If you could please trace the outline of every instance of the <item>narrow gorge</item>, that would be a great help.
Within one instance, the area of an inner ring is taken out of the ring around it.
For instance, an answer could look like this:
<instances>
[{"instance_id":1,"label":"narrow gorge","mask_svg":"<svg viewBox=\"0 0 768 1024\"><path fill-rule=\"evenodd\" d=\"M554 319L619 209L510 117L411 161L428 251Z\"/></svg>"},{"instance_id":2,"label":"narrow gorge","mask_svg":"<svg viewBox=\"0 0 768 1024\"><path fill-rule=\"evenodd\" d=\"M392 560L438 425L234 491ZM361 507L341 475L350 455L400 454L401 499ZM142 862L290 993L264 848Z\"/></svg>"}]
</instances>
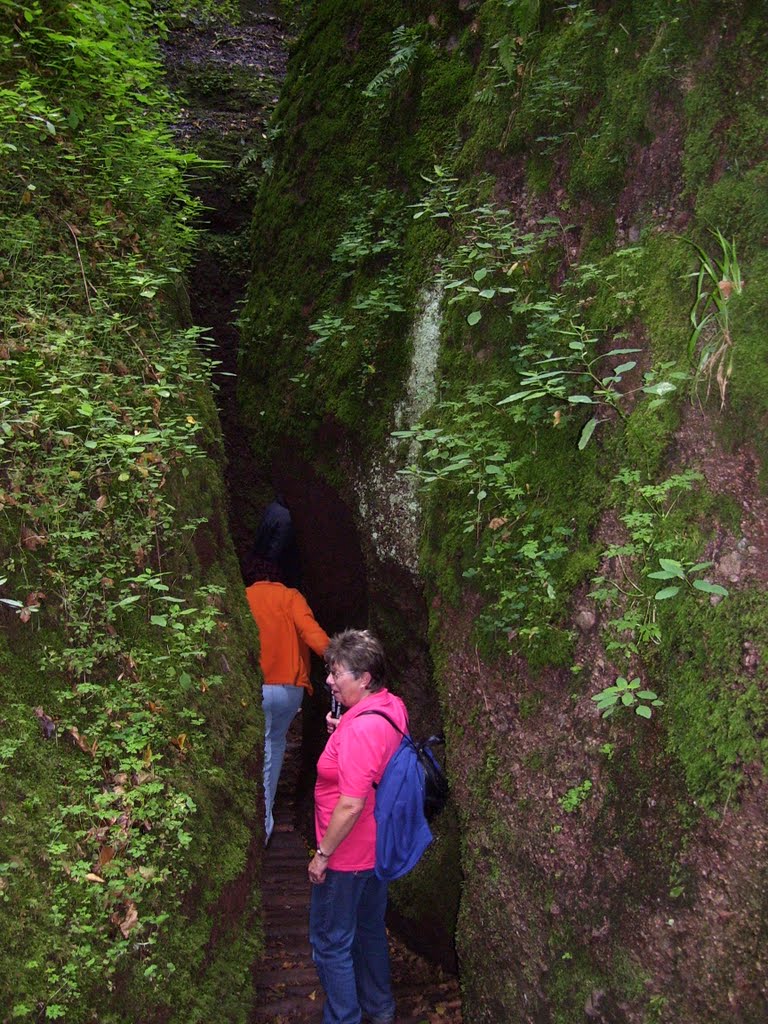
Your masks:
<instances>
[{"instance_id":1,"label":"narrow gorge","mask_svg":"<svg viewBox=\"0 0 768 1024\"><path fill-rule=\"evenodd\" d=\"M329 700L320 662L291 734L275 845L264 850L259 635L244 598L245 565L263 507L280 492L297 531L306 597L326 632L368 626L382 639L415 736L444 731L451 800L417 869L390 888L389 920L402 1024L762 1024L768 1017L768 618L768 496L766 492L768 263L768 3L658 0L418 0L200 1L0 0L2 138L0 398L0 912L0 1019L95 1024L320 1024L323 998L307 952L302 861L313 845L312 793Z\"/></svg>"}]
</instances>

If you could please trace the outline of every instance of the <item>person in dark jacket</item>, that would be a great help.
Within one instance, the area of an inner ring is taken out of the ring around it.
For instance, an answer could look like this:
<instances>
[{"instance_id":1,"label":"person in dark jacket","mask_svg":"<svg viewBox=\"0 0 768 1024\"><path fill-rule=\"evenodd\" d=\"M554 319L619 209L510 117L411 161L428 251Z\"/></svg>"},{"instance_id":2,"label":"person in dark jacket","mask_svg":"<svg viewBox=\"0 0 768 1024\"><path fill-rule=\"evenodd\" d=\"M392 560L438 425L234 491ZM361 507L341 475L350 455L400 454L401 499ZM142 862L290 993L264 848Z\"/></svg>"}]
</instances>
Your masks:
<instances>
[{"instance_id":1,"label":"person in dark jacket","mask_svg":"<svg viewBox=\"0 0 768 1024\"><path fill-rule=\"evenodd\" d=\"M300 560L296 535L290 511L282 495L278 493L273 500L264 509L249 558L250 563L262 559L277 566L280 570L284 584L291 588L299 588L301 581Z\"/></svg>"}]
</instances>

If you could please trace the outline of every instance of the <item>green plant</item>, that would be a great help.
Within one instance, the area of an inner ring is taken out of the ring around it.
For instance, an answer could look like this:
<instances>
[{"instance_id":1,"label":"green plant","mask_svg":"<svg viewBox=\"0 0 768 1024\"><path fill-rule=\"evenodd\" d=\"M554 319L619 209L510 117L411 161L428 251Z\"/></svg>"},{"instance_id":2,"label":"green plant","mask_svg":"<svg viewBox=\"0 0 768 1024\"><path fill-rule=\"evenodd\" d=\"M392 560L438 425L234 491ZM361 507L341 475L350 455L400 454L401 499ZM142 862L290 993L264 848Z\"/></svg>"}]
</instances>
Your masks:
<instances>
[{"instance_id":1,"label":"green plant","mask_svg":"<svg viewBox=\"0 0 768 1024\"><path fill-rule=\"evenodd\" d=\"M157 7L160 14L171 24L179 21L182 25L187 20L197 24L208 24L214 22L227 22L231 24L238 24L241 18L240 4L235 0L158 0Z\"/></svg>"},{"instance_id":2,"label":"green plant","mask_svg":"<svg viewBox=\"0 0 768 1024\"><path fill-rule=\"evenodd\" d=\"M677 389L671 380L659 379L659 370L646 371L643 375L643 383L636 388L620 389L624 377L638 365L635 360L620 361L613 366L604 366L603 361L638 353L638 348L615 348L606 353L597 352L598 338L577 322L565 328L553 327L553 334L566 340L568 347L559 354L532 360L532 369L521 368L520 390L502 399L498 404L527 403L542 417L554 415L560 408L588 406L599 410L584 425L579 435L578 448L582 451L591 440L597 426L608 418L606 414L611 411L625 419L624 403L637 392L650 395L659 403ZM521 354L528 355L531 350L526 348ZM674 372L670 377L685 376Z\"/></svg>"},{"instance_id":3,"label":"green plant","mask_svg":"<svg viewBox=\"0 0 768 1024\"><path fill-rule=\"evenodd\" d=\"M696 282L696 296L690 312L690 319L693 329L688 342L688 354L697 375L708 378L707 397L714 377L720 396L720 408L724 408L728 385L733 369L733 339L730 318L731 297L742 294L743 283L734 240L728 241L718 230L711 232L719 244L720 252L718 257L711 257L702 246L690 241L699 258L699 269L690 275Z\"/></svg>"},{"instance_id":4,"label":"green plant","mask_svg":"<svg viewBox=\"0 0 768 1024\"><path fill-rule=\"evenodd\" d=\"M390 188L374 188L359 178L354 180L354 199L347 198L343 205L348 218L348 225L339 237L331 254L331 261L343 269L342 278L352 277L366 263L383 256L391 257L397 253L400 247L403 225L401 201Z\"/></svg>"},{"instance_id":5,"label":"green plant","mask_svg":"<svg viewBox=\"0 0 768 1024\"><path fill-rule=\"evenodd\" d=\"M332 298L309 328L317 336L305 346L305 366L288 378L309 397L310 392L327 389L331 380L338 375L346 379L351 373L358 394L365 393L368 383L376 373L380 354L385 345L387 323L404 311L405 280L398 263L404 225L402 203L393 191L385 188L375 189L356 178L354 194L345 198L342 203L346 226L339 236L331 256L332 263L338 272L338 285L350 292L342 312L337 293L330 289Z\"/></svg>"},{"instance_id":6,"label":"green plant","mask_svg":"<svg viewBox=\"0 0 768 1024\"><path fill-rule=\"evenodd\" d=\"M715 564L711 562L704 562L686 565L674 559L660 558L659 563L661 567L658 571L646 573L649 579L668 581L679 581L658 591L654 595L654 601L666 600L676 596L683 586L701 592L722 597L728 596L727 589L706 579L690 579L695 574L701 572Z\"/></svg>"},{"instance_id":7,"label":"green plant","mask_svg":"<svg viewBox=\"0 0 768 1024\"><path fill-rule=\"evenodd\" d=\"M510 640L515 636L529 640L543 630L557 593L551 567L567 553L572 527L544 522L523 482L529 460L516 455L512 439L505 432L505 424L495 411L498 382L470 389L464 402L442 402L435 409L451 425L451 429L420 426L392 433L396 438L415 442L418 458L402 472L415 478L427 489L443 483L455 486L466 499L461 519L464 536L473 541L471 561L462 576L480 586L492 600L478 618L478 628L488 636L503 632Z\"/></svg>"},{"instance_id":8,"label":"green plant","mask_svg":"<svg viewBox=\"0 0 768 1024\"><path fill-rule=\"evenodd\" d=\"M660 1024L664 1010L668 1002L667 996L657 994L649 998L646 1020L646 1024Z\"/></svg>"},{"instance_id":9,"label":"green plant","mask_svg":"<svg viewBox=\"0 0 768 1024\"><path fill-rule=\"evenodd\" d=\"M632 707L638 716L648 719L652 717L652 707L663 707L663 703L653 691L641 689L640 679L636 677L629 681L623 677L618 677L614 685L607 687L591 698L602 713L603 718L611 717L618 710L625 707Z\"/></svg>"},{"instance_id":10,"label":"green plant","mask_svg":"<svg viewBox=\"0 0 768 1024\"><path fill-rule=\"evenodd\" d=\"M601 553L602 560L613 565L613 573L594 576L590 596L618 613L607 621L609 636L605 646L608 652L629 659L639 654L642 647L660 644L661 628L657 614L659 603L676 597L679 593L727 596L727 589L704 578L693 578L711 566L709 562L689 562L669 557L679 543L670 524L684 494L691 491L702 478L698 471L686 470L656 483L641 483L639 471L624 467L613 480L624 506L619 518L629 534L622 543L612 544ZM657 589L648 586L646 581L669 580L670 586Z\"/></svg>"},{"instance_id":11,"label":"green plant","mask_svg":"<svg viewBox=\"0 0 768 1024\"><path fill-rule=\"evenodd\" d=\"M573 813L588 799L591 794L593 784L591 780L587 779L578 785L570 788L558 801L562 809L567 813Z\"/></svg>"},{"instance_id":12,"label":"green plant","mask_svg":"<svg viewBox=\"0 0 768 1024\"><path fill-rule=\"evenodd\" d=\"M418 27L407 27L401 24L393 31L391 39L391 55L388 65L371 80L363 91L363 97L380 100L391 95L397 85L413 66L417 58L422 41L422 30Z\"/></svg>"},{"instance_id":13,"label":"green plant","mask_svg":"<svg viewBox=\"0 0 768 1024\"><path fill-rule=\"evenodd\" d=\"M465 496L464 533L475 537L476 548L464 572L491 600L478 618L478 627L487 634L528 641L548 635L557 613L557 565L568 553L573 526L533 510L546 497L527 483L535 468L540 429L568 428L569 419L586 407L595 412L579 429L578 448L585 449L600 421L626 416L625 408L639 396L647 396L649 410L660 406L686 376L668 363L644 372L639 382L628 388L625 381L638 364L631 358L640 349L606 346L605 332L591 329L582 314L597 288L612 331L636 311L638 248L612 255L610 273L593 263L577 267L560 294L552 296L539 277L553 247L568 234L559 221L545 217L534 231L520 232L508 210L475 200L476 193L438 166L426 180L428 187L415 209L414 218L428 217L444 224L455 242L441 264L440 281L448 297L447 306L464 305L466 326L473 329L485 316L503 332L525 333L525 341L508 347L507 366L519 389L510 393L508 380L494 380L466 389L459 398L439 402L432 412L437 426L420 424L392 436L415 442L419 457L404 470L429 488L450 480Z\"/></svg>"}]
</instances>

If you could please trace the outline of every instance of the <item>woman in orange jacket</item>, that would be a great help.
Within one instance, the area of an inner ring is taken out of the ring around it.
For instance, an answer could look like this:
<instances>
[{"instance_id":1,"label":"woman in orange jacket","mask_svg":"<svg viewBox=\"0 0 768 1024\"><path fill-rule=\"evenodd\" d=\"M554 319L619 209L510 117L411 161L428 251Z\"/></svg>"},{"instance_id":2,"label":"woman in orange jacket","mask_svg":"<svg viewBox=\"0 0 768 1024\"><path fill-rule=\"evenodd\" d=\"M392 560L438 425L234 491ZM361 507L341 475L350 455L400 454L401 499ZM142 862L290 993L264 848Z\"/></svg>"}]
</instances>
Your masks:
<instances>
[{"instance_id":1,"label":"woman in orange jacket","mask_svg":"<svg viewBox=\"0 0 768 1024\"><path fill-rule=\"evenodd\" d=\"M309 647L321 657L329 643L329 637L316 621L308 603L299 591L285 586L280 581L280 569L267 562L263 562L255 568L256 581L246 588L247 600L260 632L260 661L263 677L263 706L265 721L264 783L265 803L265 846L269 841L274 827L273 808L277 786L285 752L287 732L291 722L301 707L304 690L312 691L309 676Z\"/></svg>"}]
</instances>

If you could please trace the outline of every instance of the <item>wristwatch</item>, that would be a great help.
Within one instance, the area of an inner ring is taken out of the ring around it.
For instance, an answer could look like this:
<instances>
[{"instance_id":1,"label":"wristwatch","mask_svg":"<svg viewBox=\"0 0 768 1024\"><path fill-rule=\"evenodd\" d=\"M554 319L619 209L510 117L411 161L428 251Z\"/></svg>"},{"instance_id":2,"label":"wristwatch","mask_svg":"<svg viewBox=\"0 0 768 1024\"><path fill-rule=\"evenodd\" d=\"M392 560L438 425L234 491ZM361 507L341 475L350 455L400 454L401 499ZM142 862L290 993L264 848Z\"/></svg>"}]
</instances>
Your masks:
<instances>
[{"instance_id":1,"label":"wristwatch","mask_svg":"<svg viewBox=\"0 0 768 1024\"><path fill-rule=\"evenodd\" d=\"M329 855L322 851L320 847L319 847L317 848L316 849L316 856L320 857L324 859L329 859Z\"/></svg>"}]
</instances>

